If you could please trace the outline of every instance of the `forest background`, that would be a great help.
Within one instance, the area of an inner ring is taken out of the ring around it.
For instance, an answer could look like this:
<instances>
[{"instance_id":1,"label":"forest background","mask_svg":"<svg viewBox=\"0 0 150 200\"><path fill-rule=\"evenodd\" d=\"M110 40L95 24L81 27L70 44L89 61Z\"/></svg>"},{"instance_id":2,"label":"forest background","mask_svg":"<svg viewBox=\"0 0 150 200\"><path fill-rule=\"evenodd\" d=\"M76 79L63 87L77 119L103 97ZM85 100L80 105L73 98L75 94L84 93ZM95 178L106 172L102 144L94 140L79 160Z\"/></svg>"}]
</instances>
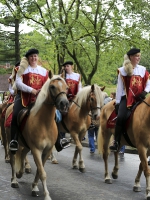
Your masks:
<instances>
[{"instance_id":1,"label":"forest background","mask_svg":"<svg viewBox=\"0 0 150 200\"><path fill-rule=\"evenodd\" d=\"M150 25L150 0L64 0L0 0L0 65L4 65L8 62L12 66L23 57L26 51L31 48L36 48L39 50L40 61L43 67L52 70L54 74L58 74L64 61L71 60L74 62L74 70L82 75L82 81L83 85L95 83L101 86L106 86L106 91L109 93L115 90L117 75L117 68L122 66L125 53L132 47L136 47L141 49L142 56L140 64L145 66L150 72L150 41L149 39L150 33L149 29ZM0 74L8 73L9 69L0 68Z\"/></svg>"}]
</instances>

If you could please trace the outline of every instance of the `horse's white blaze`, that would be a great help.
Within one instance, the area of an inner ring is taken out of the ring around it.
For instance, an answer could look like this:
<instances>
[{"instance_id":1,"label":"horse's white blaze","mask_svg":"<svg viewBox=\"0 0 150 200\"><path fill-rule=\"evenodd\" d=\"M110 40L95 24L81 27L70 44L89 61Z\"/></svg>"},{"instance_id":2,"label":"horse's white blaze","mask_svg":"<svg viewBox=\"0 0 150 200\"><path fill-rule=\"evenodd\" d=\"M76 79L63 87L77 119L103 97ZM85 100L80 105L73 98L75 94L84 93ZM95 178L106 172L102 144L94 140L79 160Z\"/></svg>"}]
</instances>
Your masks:
<instances>
[{"instance_id":1,"label":"horse's white blaze","mask_svg":"<svg viewBox=\"0 0 150 200\"><path fill-rule=\"evenodd\" d=\"M63 84L61 83L63 82L59 81L58 84L61 88L62 89Z\"/></svg>"}]
</instances>

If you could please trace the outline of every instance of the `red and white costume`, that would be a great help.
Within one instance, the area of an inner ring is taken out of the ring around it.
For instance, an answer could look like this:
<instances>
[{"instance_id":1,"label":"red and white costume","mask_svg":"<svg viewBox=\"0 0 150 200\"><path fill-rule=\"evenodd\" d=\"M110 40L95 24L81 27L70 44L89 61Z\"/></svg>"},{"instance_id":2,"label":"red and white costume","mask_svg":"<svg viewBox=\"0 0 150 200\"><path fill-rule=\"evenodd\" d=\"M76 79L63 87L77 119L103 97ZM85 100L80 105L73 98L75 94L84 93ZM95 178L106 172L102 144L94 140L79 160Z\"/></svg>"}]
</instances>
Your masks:
<instances>
[{"instance_id":1,"label":"red and white costume","mask_svg":"<svg viewBox=\"0 0 150 200\"><path fill-rule=\"evenodd\" d=\"M81 80L80 75L80 74L72 72L71 74L66 73L66 82L69 88L68 91L69 99L73 98L82 88Z\"/></svg>"},{"instance_id":2,"label":"red and white costume","mask_svg":"<svg viewBox=\"0 0 150 200\"><path fill-rule=\"evenodd\" d=\"M30 66L27 67L21 77L17 74L16 77L16 85L18 90L21 90L22 104L25 107L30 103L35 101L36 97L35 95L31 94L31 92L33 89L40 90L42 86L43 86L46 81L48 77L48 71L44 68L38 65L36 66L38 67L34 68Z\"/></svg>"},{"instance_id":3,"label":"red and white costume","mask_svg":"<svg viewBox=\"0 0 150 200\"><path fill-rule=\"evenodd\" d=\"M127 76L127 74L123 66L118 69L119 76L118 74L118 81L116 95L116 103L120 103L120 101L122 96L126 95L127 99L127 107L129 107L133 105L136 101L136 97L138 97L138 96L142 91L146 91L148 93L150 90L150 85L149 74L145 67L140 65L136 65L136 66L133 70L133 75L131 76Z\"/></svg>"}]
</instances>

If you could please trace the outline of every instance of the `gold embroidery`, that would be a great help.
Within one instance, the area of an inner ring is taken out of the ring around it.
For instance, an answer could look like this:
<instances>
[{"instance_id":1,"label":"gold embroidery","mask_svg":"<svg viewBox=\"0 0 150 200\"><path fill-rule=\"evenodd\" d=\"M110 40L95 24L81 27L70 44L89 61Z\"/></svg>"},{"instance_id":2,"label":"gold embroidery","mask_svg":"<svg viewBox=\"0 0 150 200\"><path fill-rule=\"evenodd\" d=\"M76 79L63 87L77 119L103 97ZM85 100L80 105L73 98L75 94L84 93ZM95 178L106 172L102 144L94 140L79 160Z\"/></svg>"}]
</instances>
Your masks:
<instances>
[{"instance_id":1,"label":"gold embroidery","mask_svg":"<svg viewBox=\"0 0 150 200\"><path fill-rule=\"evenodd\" d=\"M40 85L41 80L38 76L34 76L32 75L30 79L30 84L32 85L36 83L36 85Z\"/></svg>"},{"instance_id":2,"label":"gold embroidery","mask_svg":"<svg viewBox=\"0 0 150 200\"><path fill-rule=\"evenodd\" d=\"M140 76L139 78L137 77L136 79L135 76L132 80L132 86L141 86L142 84L142 79L141 81Z\"/></svg>"}]
</instances>

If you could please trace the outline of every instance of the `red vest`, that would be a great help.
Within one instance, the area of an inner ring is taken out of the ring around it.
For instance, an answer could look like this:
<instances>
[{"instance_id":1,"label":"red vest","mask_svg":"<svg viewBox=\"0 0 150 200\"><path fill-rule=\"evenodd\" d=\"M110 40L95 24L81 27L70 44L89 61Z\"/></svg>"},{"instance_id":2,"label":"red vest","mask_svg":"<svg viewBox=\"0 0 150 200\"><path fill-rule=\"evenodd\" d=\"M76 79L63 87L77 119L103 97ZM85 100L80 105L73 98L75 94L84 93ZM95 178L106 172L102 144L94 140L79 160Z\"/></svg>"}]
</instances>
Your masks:
<instances>
[{"instance_id":1,"label":"red vest","mask_svg":"<svg viewBox=\"0 0 150 200\"><path fill-rule=\"evenodd\" d=\"M23 81L23 83L37 90L41 89L44 84L46 81L48 77L48 71L46 75L47 76L43 76L39 74L35 74L31 73L25 74L22 75ZM37 96L33 95L34 94L23 92L22 90L21 94L22 98L22 105L26 107L28 105L32 102L35 102Z\"/></svg>"},{"instance_id":2,"label":"red vest","mask_svg":"<svg viewBox=\"0 0 150 200\"><path fill-rule=\"evenodd\" d=\"M127 99L127 107L129 107L133 105L137 100L138 102L138 99L136 98L143 90L144 92L145 86L146 88L146 83L149 77L149 73L146 71L144 76L143 78L139 75L126 76L122 76L124 85L125 87Z\"/></svg>"},{"instance_id":3,"label":"red vest","mask_svg":"<svg viewBox=\"0 0 150 200\"><path fill-rule=\"evenodd\" d=\"M78 87L79 81L74 80L70 79L66 79L66 82L69 88L68 91L68 95L69 95L68 99L70 99L74 97L77 93L78 91Z\"/></svg>"}]
</instances>

